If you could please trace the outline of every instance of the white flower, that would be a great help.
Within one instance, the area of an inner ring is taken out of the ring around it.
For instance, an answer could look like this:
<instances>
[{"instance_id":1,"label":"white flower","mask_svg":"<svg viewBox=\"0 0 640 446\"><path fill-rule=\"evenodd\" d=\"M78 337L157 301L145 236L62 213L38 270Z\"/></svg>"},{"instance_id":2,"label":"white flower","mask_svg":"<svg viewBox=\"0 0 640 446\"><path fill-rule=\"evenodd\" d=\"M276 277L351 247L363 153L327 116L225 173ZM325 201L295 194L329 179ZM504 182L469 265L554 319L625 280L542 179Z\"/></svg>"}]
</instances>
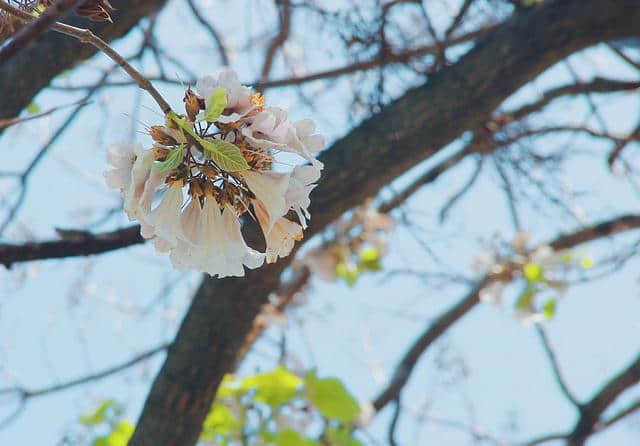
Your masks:
<instances>
[{"instance_id":1,"label":"white flower","mask_svg":"<svg viewBox=\"0 0 640 446\"><path fill-rule=\"evenodd\" d=\"M287 113L282 109L275 107L269 107L252 117L248 126L242 129L242 133L247 140L255 147L260 148L276 148L286 150L287 143L292 131L292 125L287 119Z\"/></svg>"},{"instance_id":2,"label":"white flower","mask_svg":"<svg viewBox=\"0 0 640 446\"><path fill-rule=\"evenodd\" d=\"M218 121L222 123L227 123L236 121L253 109L251 101L251 92L249 88L242 86L235 72L228 68L223 68L214 76L206 76L198 80L196 84L196 89L199 95L204 98L206 106L208 107L213 91L218 88L224 88L227 95L227 103L224 114L219 117Z\"/></svg>"},{"instance_id":3,"label":"white flower","mask_svg":"<svg viewBox=\"0 0 640 446\"><path fill-rule=\"evenodd\" d=\"M213 276L218 275L224 278L227 274L226 258L223 247L225 237L225 233L219 206L214 197L206 197L202 213L202 228L197 241L198 248L195 254L194 262L198 269L204 271Z\"/></svg>"},{"instance_id":4,"label":"white flower","mask_svg":"<svg viewBox=\"0 0 640 446\"><path fill-rule=\"evenodd\" d=\"M199 97L189 89L185 95L185 109L190 119L170 118L176 122L150 127L149 132L154 144L149 151L137 146L117 146L109 149L108 160L114 168L104 174L109 186L119 189L124 199L124 210L130 220L138 220L142 237L150 239L158 253L168 253L173 266L182 271L194 269L219 277L243 276L246 268L258 268L266 260L270 263L291 253L296 240L300 240L309 218L310 194L319 178L322 165L312 155L325 145L322 136L315 133L315 126L311 120L303 120L293 124L288 120L286 111L279 108L264 108L265 98L241 85L235 72L224 68L215 75L201 78L196 85ZM239 218L252 208L267 242L266 253L261 253L248 246L242 236ZM297 153L313 165L294 168L287 172L276 172L271 169L279 150ZM226 163L211 154L203 141L210 139L212 132L218 140L226 141L225 150L234 152L233 157L243 157L246 163L237 171L238 163ZM203 110L223 90L227 101L225 108L215 122L202 123ZM297 214L299 223L283 218L291 209ZM154 199L159 195L159 202L154 206ZM188 204L183 208L184 196Z\"/></svg>"},{"instance_id":5,"label":"white flower","mask_svg":"<svg viewBox=\"0 0 640 446\"><path fill-rule=\"evenodd\" d=\"M197 244L203 229L203 225L202 220L203 212L198 199L192 198L190 202L186 207L183 212L180 219L182 231L182 237L178 239L176 247L171 252L170 259L174 267L181 271L186 271L195 267L198 248Z\"/></svg>"},{"instance_id":6,"label":"white flower","mask_svg":"<svg viewBox=\"0 0 640 446\"><path fill-rule=\"evenodd\" d=\"M285 215L288 210L287 202L285 197L290 181L291 173L282 173L267 171L258 172L249 170L241 173L250 190L254 193L257 198L264 206L269 218L268 223L264 228L267 233L271 228L277 219Z\"/></svg>"},{"instance_id":7,"label":"white flower","mask_svg":"<svg viewBox=\"0 0 640 446\"><path fill-rule=\"evenodd\" d=\"M137 145L135 151L137 157L131 171L131 181L124 197L124 209L130 220L141 220L144 216L139 206L140 199L144 191L145 184L151 173L154 158L151 150L144 151L141 146Z\"/></svg>"},{"instance_id":8,"label":"white flower","mask_svg":"<svg viewBox=\"0 0 640 446\"><path fill-rule=\"evenodd\" d=\"M104 172L104 176L108 186L116 189L120 189L121 194L124 194L131 182L131 172L136 159L136 155L133 146L128 144L119 144L110 146L107 152L107 160L115 169Z\"/></svg>"},{"instance_id":9,"label":"white flower","mask_svg":"<svg viewBox=\"0 0 640 446\"><path fill-rule=\"evenodd\" d=\"M320 170L310 164L305 166L297 166L293 170L285 196L287 209L293 209L297 214L303 229L307 228L306 220L311 218L307 209L310 204L309 194L316 186L315 182L319 180L320 176Z\"/></svg>"},{"instance_id":10,"label":"white flower","mask_svg":"<svg viewBox=\"0 0 640 446\"><path fill-rule=\"evenodd\" d=\"M174 264L183 264L201 268L212 276L224 277L229 276L244 276L244 266L253 269L262 265L264 261L264 254L258 252L247 246L241 234L238 217L234 209L227 205L222 213L214 197L208 197L205 201L204 208L198 217L201 224L199 230L193 231L185 227L185 236L195 236L195 243L193 248L187 248L186 257L179 258L180 251L171 257Z\"/></svg>"},{"instance_id":11,"label":"white flower","mask_svg":"<svg viewBox=\"0 0 640 446\"><path fill-rule=\"evenodd\" d=\"M165 240L169 246L173 247L177 245L178 238L182 237L182 228L180 218L180 212L183 202L182 182L176 180L168 189L158 206L149 214L148 220L154 229L155 235Z\"/></svg>"},{"instance_id":12,"label":"white flower","mask_svg":"<svg viewBox=\"0 0 640 446\"><path fill-rule=\"evenodd\" d=\"M247 246L242 236L238 217L235 210L231 206L227 205L223 212L223 223L226 230L225 251L227 259L227 263L234 266L239 264L239 276L243 276L244 272L243 265L251 269L255 269L263 264L265 255Z\"/></svg>"},{"instance_id":13,"label":"white flower","mask_svg":"<svg viewBox=\"0 0 640 446\"><path fill-rule=\"evenodd\" d=\"M267 263L275 263L279 257L285 257L289 255L294 247L295 241L301 240L303 236L302 228L300 224L291 221L285 218L279 218L275 223L270 231L265 235L266 243L266 259Z\"/></svg>"},{"instance_id":14,"label":"white flower","mask_svg":"<svg viewBox=\"0 0 640 446\"><path fill-rule=\"evenodd\" d=\"M287 140L287 146L281 149L282 150L297 153L312 164L314 166L319 169L323 169L323 164L314 157L313 153L317 152L323 149L325 144L323 135L318 134L314 134L315 130L315 123L309 119L304 119L293 124L289 129L289 134Z\"/></svg>"}]
</instances>

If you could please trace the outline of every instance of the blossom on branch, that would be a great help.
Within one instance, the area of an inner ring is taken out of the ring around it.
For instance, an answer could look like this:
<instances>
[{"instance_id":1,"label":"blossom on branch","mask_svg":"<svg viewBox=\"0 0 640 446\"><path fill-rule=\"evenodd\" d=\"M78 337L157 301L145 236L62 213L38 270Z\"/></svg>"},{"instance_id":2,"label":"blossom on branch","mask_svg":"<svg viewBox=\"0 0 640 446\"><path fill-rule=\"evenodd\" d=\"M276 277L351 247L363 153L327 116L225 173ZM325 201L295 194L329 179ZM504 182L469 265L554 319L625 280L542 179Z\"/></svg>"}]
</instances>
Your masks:
<instances>
[{"instance_id":1,"label":"blossom on branch","mask_svg":"<svg viewBox=\"0 0 640 446\"><path fill-rule=\"evenodd\" d=\"M152 239L157 252L168 253L174 267L180 270L196 269L217 277L244 276L244 268L256 268L290 254L296 241L301 239L309 217L310 194L320 177L321 163L312 155L324 147L324 138L315 132L315 124L309 119L291 123L285 110L265 106L264 98L241 84L233 71L224 68L214 76L207 76L198 81L195 93L189 88L184 97L186 115L181 116L169 111L165 125L151 126L149 133L155 143L147 151L140 146L113 146L108 153L108 161L115 168L104 173L107 185L119 190L124 200L124 209L129 219L140 222L143 237ZM259 252L247 245L241 233L241 222L260 225L266 241L266 253ZM283 171L274 169L280 151L296 153L310 164ZM284 217L292 210L300 222Z\"/></svg>"}]
</instances>

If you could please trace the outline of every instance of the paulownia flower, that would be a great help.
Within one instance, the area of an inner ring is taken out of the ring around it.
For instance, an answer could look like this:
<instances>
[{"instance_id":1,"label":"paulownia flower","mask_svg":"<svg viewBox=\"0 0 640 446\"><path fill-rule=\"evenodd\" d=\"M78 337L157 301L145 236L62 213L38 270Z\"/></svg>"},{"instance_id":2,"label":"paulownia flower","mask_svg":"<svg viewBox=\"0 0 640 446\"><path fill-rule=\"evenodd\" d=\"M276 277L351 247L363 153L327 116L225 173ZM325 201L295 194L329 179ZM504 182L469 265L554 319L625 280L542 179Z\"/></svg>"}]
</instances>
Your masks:
<instances>
[{"instance_id":1,"label":"paulownia flower","mask_svg":"<svg viewBox=\"0 0 640 446\"><path fill-rule=\"evenodd\" d=\"M310 119L293 123L288 120L286 111L278 108L265 108L263 96L241 85L235 73L227 68L214 75L200 79L195 87L198 94L189 89L184 98L186 115L180 116L170 111L164 125L151 126L150 134L155 144L147 151L140 146L119 145L108 150L108 161L115 168L105 173L108 186L119 189L124 201L124 209L129 219L140 222L142 236L152 240L157 252L167 253L174 267L182 271L194 269L219 277L244 275L245 267L252 269L290 254L296 241L301 239L309 217L310 194L319 178L322 165L312 155L325 145L322 136L315 133L315 126ZM247 245L241 233L241 223L259 225L266 241L266 253L259 252ZM273 170L279 151L295 152L312 165L297 166L288 171ZM292 210L300 221L293 221L286 216Z\"/></svg>"}]
</instances>

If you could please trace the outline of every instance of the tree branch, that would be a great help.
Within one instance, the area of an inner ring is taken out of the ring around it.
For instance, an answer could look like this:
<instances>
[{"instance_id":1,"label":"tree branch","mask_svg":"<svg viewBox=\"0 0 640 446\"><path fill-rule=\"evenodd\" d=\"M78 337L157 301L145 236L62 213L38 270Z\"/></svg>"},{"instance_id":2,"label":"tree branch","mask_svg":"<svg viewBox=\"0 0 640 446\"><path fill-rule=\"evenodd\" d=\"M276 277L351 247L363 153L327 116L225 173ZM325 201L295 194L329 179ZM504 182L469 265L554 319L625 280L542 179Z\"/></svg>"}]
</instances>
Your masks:
<instances>
[{"instance_id":1,"label":"tree branch","mask_svg":"<svg viewBox=\"0 0 640 446\"><path fill-rule=\"evenodd\" d=\"M640 381L640 355L638 355L630 365L606 383L596 394L590 401L583 406L580 412L580 417L573 430L567 439L567 446L582 446L597 426L603 413L616 398L627 389Z\"/></svg>"},{"instance_id":2,"label":"tree branch","mask_svg":"<svg viewBox=\"0 0 640 446\"><path fill-rule=\"evenodd\" d=\"M488 275L480 279L467 295L455 305L432 322L429 326L414 342L397 365L390 381L374 400L373 405L378 412L389 403L397 398L409 378L419 359L432 343L479 303L479 292L498 278ZM613 235L622 231L640 228L640 215L626 215L582 229L570 234L560 236L546 245L556 250L567 249L600 238ZM512 266L506 265L501 277L509 277Z\"/></svg>"},{"instance_id":3,"label":"tree branch","mask_svg":"<svg viewBox=\"0 0 640 446\"><path fill-rule=\"evenodd\" d=\"M20 28L6 45L0 47L0 66L5 63L28 44L36 39L61 17L68 12L86 1L87 0L57 0L51 6L47 7L45 11L41 14L28 25ZM0 1L0 7L5 2Z\"/></svg>"},{"instance_id":4,"label":"tree branch","mask_svg":"<svg viewBox=\"0 0 640 446\"><path fill-rule=\"evenodd\" d=\"M85 256L114 250L146 242L140 234L140 227L136 225L107 233L95 234L88 232L76 231L72 234L67 233L62 240L39 242L32 242L21 244L0 244L0 263L8 268L15 263L37 260L63 258L75 256Z\"/></svg>"},{"instance_id":5,"label":"tree branch","mask_svg":"<svg viewBox=\"0 0 640 446\"><path fill-rule=\"evenodd\" d=\"M96 48L61 35L51 34L36 45L25 48L8 63L0 66L0 119L17 116L32 100L35 95L46 86L56 76L63 71L71 68L83 60L88 58L96 53ZM125 35L139 20L165 4L166 0L112 0L112 4L117 10L114 14L114 23L90 23L88 27L91 31L101 36L103 40L109 41ZM80 18L74 17L67 22L71 25L82 25L87 23ZM34 60L38 62L38 70L33 69Z\"/></svg>"},{"instance_id":6,"label":"tree branch","mask_svg":"<svg viewBox=\"0 0 640 446\"><path fill-rule=\"evenodd\" d=\"M621 0L614 3L604 0L568 0L546 2L524 11L500 26L476 43L475 47L457 63L435 74L426 85L410 91L336 142L320 158L325 164L324 179L315 191L311 211L313 217L306 236L316 234L345 211L374 195L384 186L455 139L466 130L475 128L509 96L548 67L574 52L596 43L625 37L635 33L640 15L636 0ZM248 272L245 278L206 279L197 292L168 354L164 365L154 382L129 446L194 445L223 375L232 367L255 317L271 291L277 287L279 276L292 256L276 264ZM261 235L253 231L246 236L250 244L261 240Z\"/></svg>"}]
</instances>

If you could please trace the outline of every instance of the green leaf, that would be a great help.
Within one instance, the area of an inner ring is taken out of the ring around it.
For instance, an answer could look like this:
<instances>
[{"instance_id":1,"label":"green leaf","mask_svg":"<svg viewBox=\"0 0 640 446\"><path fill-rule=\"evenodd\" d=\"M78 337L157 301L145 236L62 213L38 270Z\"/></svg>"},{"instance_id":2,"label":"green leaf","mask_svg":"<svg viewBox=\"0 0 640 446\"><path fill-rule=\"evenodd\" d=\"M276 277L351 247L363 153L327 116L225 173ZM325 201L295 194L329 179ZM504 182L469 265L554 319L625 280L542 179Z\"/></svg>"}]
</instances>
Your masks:
<instances>
[{"instance_id":1,"label":"green leaf","mask_svg":"<svg viewBox=\"0 0 640 446\"><path fill-rule=\"evenodd\" d=\"M205 140L199 141L204 149L205 157L212 160L223 170L231 172L246 170L250 167L238 147L233 144L226 141L213 139L215 140Z\"/></svg>"},{"instance_id":2,"label":"green leaf","mask_svg":"<svg viewBox=\"0 0 640 446\"><path fill-rule=\"evenodd\" d=\"M211 410L204 421L203 428L200 439L212 442L217 436L226 436L240 429L240 424L236 417L227 406L219 403L214 403Z\"/></svg>"},{"instance_id":3,"label":"green leaf","mask_svg":"<svg viewBox=\"0 0 640 446\"><path fill-rule=\"evenodd\" d=\"M251 389L256 389L255 400L265 403L273 407L278 406L288 401L294 397L302 383L302 379L293 374L280 365L272 371L255 375L247 378L243 382L243 388L248 390Z\"/></svg>"},{"instance_id":4,"label":"green leaf","mask_svg":"<svg viewBox=\"0 0 640 446\"><path fill-rule=\"evenodd\" d=\"M528 286L522 291L515 304L516 308L522 310L531 308L536 291L534 287Z\"/></svg>"},{"instance_id":5,"label":"green leaf","mask_svg":"<svg viewBox=\"0 0 640 446\"><path fill-rule=\"evenodd\" d=\"M539 282L544 279L544 274L542 268L539 264L532 263L528 263L524 265L523 270L524 276L527 280L527 281L531 283L535 283Z\"/></svg>"},{"instance_id":6,"label":"green leaf","mask_svg":"<svg viewBox=\"0 0 640 446\"><path fill-rule=\"evenodd\" d=\"M242 381L238 379L232 374L226 374L223 379L217 393L216 398L225 398L234 397L241 394L246 390L242 386Z\"/></svg>"},{"instance_id":7,"label":"green leaf","mask_svg":"<svg viewBox=\"0 0 640 446\"><path fill-rule=\"evenodd\" d=\"M336 420L345 423L351 422L360 412L360 407L358 403L346 389L341 381L336 378L330 378L318 379L314 371L305 374L305 393L308 398L326 418Z\"/></svg>"},{"instance_id":8,"label":"green leaf","mask_svg":"<svg viewBox=\"0 0 640 446\"><path fill-rule=\"evenodd\" d=\"M543 313L545 317L549 320L550 320L554 317L556 309L556 300L554 299L549 299L544 303L543 308Z\"/></svg>"},{"instance_id":9,"label":"green leaf","mask_svg":"<svg viewBox=\"0 0 640 446\"><path fill-rule=\"evenodd\" d=\"M193 137L203 148L206 157L214 161L223 170L231 172L245 170L250 167L244 158L239 148L233 144L224 141L216 140L206 140L197 135L190 124L173 112L168 112L167 117L178 125L184 131Z\"/></svg>"},{"instance_id":10,"label":"green leaf","mask_svg":"<svg viewBox=\"0 0 640 446\"><path fill-rule=\"evenodd\" d=\"M34 102L31 102L27 107L27 111L30 113L34 114L39 112L40 110L40 109L39 105Z\"/></svg>"},{"instance_id":11,"label":"green leaf","mask_svg":"<svg viewBox=\"0 0 640 446\"><path fill-rule=\"evenodd\" d=\"M331 427L326 430L325 434L331 446L362 446L362 443L356 439L352 437L352 434L348 428L343 426L344 427L336 428Z\"/></svg>"},{"instance_id":12,"label":"green leaf","mask_svg":"<svg viewBox=\"0 0 640 446\"><path fill-rule=\"evenodd\" d=\"M107 438L106 446L127 446L128 443L134 431L134 425L126 421L121 421L111 433Z\"/></svg>"},{"instance_id":13,"label":"green leaf","mask_svg":"<svg viewBox=\"0 0 640 446\"><path fill-rule=\"evenodd\" d=\"M350 263L340 262L336 266L336 275L345 279L346 283L350 286L354 286L360 273L359 267Z\"/></svg>"},{"instance_id":14,"label":"green leaf","mask_svg":"<svg viewBox=\"0 0 640 446\"><path fill-rule=\"evenodd\" d=\"M165 160L165 161L155 163L154 167L161 172L172 170L180 165L184 157L185 148L183 143L176 148L170 151Z\"/></svg>"},{"instance_id":15,"label":"green leaf","mask_svg":"<svg viewBox=\"0 0 640 446\"><path fill-rule=\"evenodd\" d=\"M206 121L211 122L215 122L218 118L225 108L227 104L227 97L226 92L224 88L219 87L214 90L209 100L209 104L205 110L204 115Z\"/></svg>"},{"instance_id":16,"label":"green leaf","mask_svg":"<svg viewBox=\"0 0 640 446\"><path fill-rule=\"evenodd\" d=\"M370 262L374 262L380 259L381 255L380 256L380 252L377 248L371 247L363 249L360 253L360 260L363 262L369 263Z\"/></svg>"},{"instance_id":17,"label":"green leaf","mask_svg":"<svg viewBox=\"0 0 640 446\"><path fill-rule=\"evenodd\" d=\"M374 271L380 271L382 268L380 261L381 259L381 254L378 249L373 247L369 247L361 251L359 257L360 257L359 268L363 270Z\"/></svg>"},{"instance_id":18,"label":"green leaf","mask_svg":"<svg viewBox=\"0 0 640 446\"><path fill-rule=\"evenodd\" d=\"M297 432L291 429L287 429L281 431L276 434L275 438L275 442L276 446L321 446L320 443L312 439L307 438L303 436Z\"/></svg>"},{"instance_id":19,"label":"green leaf","mask_svg":"<svg viewBox=\"0 0 640 446\"><path fill-rule=\"evenodd\" d=\"M81 423L87 425L96 425L102 423L105 419L107 410L114 405L114 400L106 400L99 405L94 411L87 415L81 417L80 420Z\"/></svg>"},{"instance_id":20,"label":"green leaf","mask_svg":"<svg viewBox=\"0 0 640 446\"><path fill-rule=\"evenodd\" d=\"M593 267L594 263L594 262L593 258L589 256L586 256L580 259L580 266L584 269L589 269Z\"/></svg>"}]
</instances>

